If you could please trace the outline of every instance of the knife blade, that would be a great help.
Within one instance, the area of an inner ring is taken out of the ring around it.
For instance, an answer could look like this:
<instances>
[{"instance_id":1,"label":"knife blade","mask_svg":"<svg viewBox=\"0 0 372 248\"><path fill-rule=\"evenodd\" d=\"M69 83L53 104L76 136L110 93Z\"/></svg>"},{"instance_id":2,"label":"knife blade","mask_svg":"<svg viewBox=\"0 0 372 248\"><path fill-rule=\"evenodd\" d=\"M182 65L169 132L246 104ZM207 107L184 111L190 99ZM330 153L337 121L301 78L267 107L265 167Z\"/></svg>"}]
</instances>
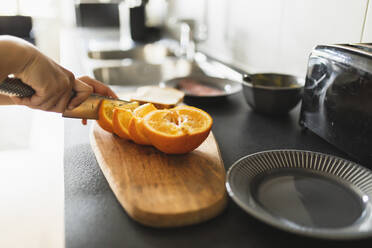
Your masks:
<instances>
[{"instance_id":1,"label":"knife blade","mask_svg":"<svg viewBox=\"0 0 372 248\"><path fill-rule=\"evenodd\" d=\"M132 102L124 100L116 99L108 97L95 94L91 94L87 99L74 109L70 110L66 109L62 114L63 117L73 118L88 119L98 119L98 113L101 102L105 99L106 100L112 101L115 105L119 106L127 104ZM11 96L24 97L30 97L36 93L34 89L17 78L7 77L4 81L0 83L0 94Z\"/></svg>"}]
</instances>

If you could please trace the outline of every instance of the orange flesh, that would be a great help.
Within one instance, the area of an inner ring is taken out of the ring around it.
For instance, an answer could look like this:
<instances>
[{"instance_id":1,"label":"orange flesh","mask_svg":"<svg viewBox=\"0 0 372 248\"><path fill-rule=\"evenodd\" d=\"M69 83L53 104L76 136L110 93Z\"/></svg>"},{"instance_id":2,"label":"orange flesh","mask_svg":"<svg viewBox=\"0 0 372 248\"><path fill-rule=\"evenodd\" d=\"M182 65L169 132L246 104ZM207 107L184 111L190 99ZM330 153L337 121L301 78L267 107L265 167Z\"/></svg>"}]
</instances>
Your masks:
<instances>
[{"instance_id":1,"label":"orange flesh","mask_svg":"<svg viewBox=\"0 0 372 248\"><path fill-rule=\"evenodd\" d=\"M102 128L108 131L113 132L122 138L132 140L136 143L142 145L152 145L162 152L170 154L183 154L191 151L197 148L208 136L212 126L213 121L209 114L198 108L187 106L181 106L170 109L157 110L153 104L149 103L139 106L138 103L121 106L113 103L103 101L99 110L99 118L98 122Z\"/></svg>"},{"instance_id":2,"label":"orange flesh","mask_svg":"<svg viewBox=\"0 0 372 248\"><path fill-rule=\"evenodd\" d=\"M138 107L139 104L137 102L127 103L123 103L122 101L108 100L104 99L101 103L98 114L99 118L97 121L100 126L105 130L109 132L113 132L113 120L112 122L113 116L113 111L115 107L118 107L125 108L133 110L133 109Z\"/></svg>"},{"instance_id":3,"label":"orange flesh","mask_svg":"<svg viewBox=\"0 0 372 248\"><path fill-rule=\"evenodd\" d=\"M133 116L132 112L130 109L120 108L116 108L114 109L113 120L113 129L114 133L118 135L120 137L126 139L130 139L129 130L128 132L129 123L131 119Z\"/></svg>"},{"instance_id":4,"label":"orange flesh","mask_svg":"<svg viewBox=\"0 0 372 248\"><path fill-rule=\"evenodd\" d=\"M151 145L150 141L143 132L142 123L142 119L149 113L156 110L156 109L153 104L149 103L142 105L134 110L133 115L133 116L130 121L128 129L130 138L136 143L138 144L145 145Z\"/></svg>"},{"instance_id":5,"label":"orange flesh","mask_svg":"<svg viewBox=\"0 0 372 248\"><path fill-rule=\"evenodd\" d=\"M169 111L165 110L161 112L158 110L158 114L153 114L152 117L148 121L148 125L152 127L156 131L165 135L175 136L185 134L191 135L197 133L202 132L209 128L212 123L211 117L202 113L198 113L192 110L188 109L174 109Z\"/></svg>"},{"instance_id":6,"label":"orange flesh","mask_svg":"<svg viewBox=\"0 0 372 248\"><path fill-rule=\"evenodd\" d=\"M156 148L166 153L173 154L180 154L189 152L197 148L208 136L212 126L213 120L207 113L199 109L191 107L184 107L182 108L176 108L169 110L161 110L153 111L144 118L143 123L144 131L151 142Z\"/></svg>"}]
</instances>

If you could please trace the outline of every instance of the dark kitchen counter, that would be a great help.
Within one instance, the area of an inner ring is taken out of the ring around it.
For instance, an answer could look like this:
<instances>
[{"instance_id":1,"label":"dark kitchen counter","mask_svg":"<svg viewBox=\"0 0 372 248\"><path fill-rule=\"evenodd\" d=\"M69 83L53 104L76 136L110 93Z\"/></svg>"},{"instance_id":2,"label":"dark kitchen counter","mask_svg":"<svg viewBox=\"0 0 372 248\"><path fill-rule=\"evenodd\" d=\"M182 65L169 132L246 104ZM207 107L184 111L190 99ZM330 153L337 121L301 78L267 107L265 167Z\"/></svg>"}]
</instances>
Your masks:
<instances>
[{"instance_id":1,"label":"dark kitchen counter","mask_svg":"<svg viewBox=\"0 0 372 248\"><path fill-rule=\"evenodd\" d=\"M228 247L255 247L259 248L270 247L372 247L372 239L357 241L330 241L307 238L284 232L258 221L242 210L231 199L226 209L221 215L205 223L187 227L170 229L156 229L143 226L131 220L114 196L97 163L89 143L89 127L82 126L78 120L65 120L65 152L64 156L65 196L65 243L67 248L130 247L146 248L151 247L167 248ZM206 103L188 101L187 103L203 109L210 113L214 120L213 131L218 142L226 170L238 159L245 155L265 150L290 148L315 151L332 154L349 159L347 156L312 133L302 131L298 124L299 106L288 115L281 118L272 118L260 115L252 111L244 101L242 92L222 101Z\"/></svg>"}]
</instances>

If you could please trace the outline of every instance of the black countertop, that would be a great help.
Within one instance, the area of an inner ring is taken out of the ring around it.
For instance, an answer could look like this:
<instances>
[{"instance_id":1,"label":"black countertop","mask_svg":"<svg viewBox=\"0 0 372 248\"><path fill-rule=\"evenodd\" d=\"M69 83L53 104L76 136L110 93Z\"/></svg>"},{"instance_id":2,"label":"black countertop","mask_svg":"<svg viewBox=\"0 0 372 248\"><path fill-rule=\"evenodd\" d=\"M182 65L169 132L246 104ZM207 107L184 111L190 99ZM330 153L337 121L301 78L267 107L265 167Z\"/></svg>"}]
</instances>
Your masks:
<instances>
[{"instance_id":1,"label":"black countertop","mask_svg":"<svg viewBox=\"0 0 372 248\"><path fill-rule=\"evenodd\" d=\"M67 248L95 247L138 247L142 248L153 247L216 247L301 247L305 246L320 247L372 247L372 239L356 241L330 241L307 238L278 230L257 220L246 213L230 200L226 210L219 216L205 223L187 227L168 229L156 229L143 226L131 220L114 196L96 161L95 157L89 143L89 127L80 125L80 121L66 119L65 124L65 153L64 157L65 195L65 235ZM187 101L187 103L203 109L210 113L214 120L213 131L219 144L226 171L238 158L259 151L275 149L298 149L315 151L332 154L349 159L347 156L312 133L302 131L298 124L299 106L288 115L281 118L276 118L260 115L252 111L244 101L242 92L224 100L215 102L204 102Z\"/></svg>"}]
</instances>

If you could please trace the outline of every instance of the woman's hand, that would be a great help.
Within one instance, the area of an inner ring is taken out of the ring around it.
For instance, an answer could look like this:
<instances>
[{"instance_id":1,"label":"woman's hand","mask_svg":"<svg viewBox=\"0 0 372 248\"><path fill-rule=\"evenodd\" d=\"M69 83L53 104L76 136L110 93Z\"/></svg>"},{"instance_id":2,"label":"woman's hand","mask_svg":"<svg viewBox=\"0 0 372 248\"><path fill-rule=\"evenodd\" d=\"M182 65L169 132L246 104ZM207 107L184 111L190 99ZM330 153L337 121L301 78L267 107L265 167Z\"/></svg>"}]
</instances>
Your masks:
<instances>
[{"instance_id":1,"label":"woman's hand","mask_svg":"<svg viewBox=\"0 0 372 248\"><path fill-rule=\"evenodd\" d=\"M26 98L11 97L16 104L25 105L31 108L54 112L64 112L71 99L73 89L77 92L76 96L72 100L74 101L68 106L72 108L78 105L88 97L93 91L92 87L80 81L76 80L74 76L71 72L59 65L49 58L44 55L31 45L27 48L32 55L29 60L22 69L15 74L15 76L21 79L25 83L31 86L35 90L35 94L32 97Z\"/></svg>"},{"instance_id":2,"label":"woman's hand","mask_svg":"<svg viewBox=\"0 0 372 248\"><path fill-rule=\"evenodd\" d=\"M75 80L84 83L92 87L93 93L104 96L106 96L114 98L118 98L116 94L106 85L97 80L91 78L87 76L82 76ZM75 106L77 106L74 101L74 99L69 103ZM70 104L69 107L70 109Z\"/></svg>"},{"instance_id":3,"label":"woman's hand","mask_svg":"<svg viewBox=\"0 0 372 248\"><path fill-rule=\"evenodd\" d=\"M89 85L93 88L93 92L97 94L114 98L118 98L116 94L107 86L98 81L87 76L85 76L78 78L77 81L81 81ZM87 124L87 120L85 119L82 120L83 125L85 125Z\"/></svg>"},{"instance_id":4,"label":"woman's hand","mask_svg":"<svg viewBox=\"0 0 372 248\"><path fill-rule=\"evenodd\" d=\"M0 58L4 58L0 62L0 79L4 78L10 74L14 74L16 78L19 78L25 83L31 86L35 91L34 95L28 98L10 97L15 104L24 105L35 109L63 113L66 108L72 109L76 107L89 97L90 94L95 93L106 96L117 98L114 92L107 86L98 81L86 76L76 79L72 73L41 53L37 48L21 39L9 36L0 36Z\"/></svg>"},{"instance_id":5,"label":"woman's hand","mask_svg":"<svg viewBox=\"0 0 372 248\"><path fill-rule=\"evenodd\" d=\"M36 91L33 96L27 98L11 97L11 99L15 104L24 105L35 109L63 113L66 108L72 109L76 107L85 100L88 96L94 92L105 96L116 97L115 93L105 85L95 80L85 76L75 80L73 73L64 68L43 54L35 47L31 44L17 38L9 36L0 36L0 55L4 58L9 58L7 63L0 63L2 70L0 73L0 78L13 73L17 78L19 78L25 83L31 86ZM74 90L76 94L72 94Z\"/></svg>"}]
</instances>

